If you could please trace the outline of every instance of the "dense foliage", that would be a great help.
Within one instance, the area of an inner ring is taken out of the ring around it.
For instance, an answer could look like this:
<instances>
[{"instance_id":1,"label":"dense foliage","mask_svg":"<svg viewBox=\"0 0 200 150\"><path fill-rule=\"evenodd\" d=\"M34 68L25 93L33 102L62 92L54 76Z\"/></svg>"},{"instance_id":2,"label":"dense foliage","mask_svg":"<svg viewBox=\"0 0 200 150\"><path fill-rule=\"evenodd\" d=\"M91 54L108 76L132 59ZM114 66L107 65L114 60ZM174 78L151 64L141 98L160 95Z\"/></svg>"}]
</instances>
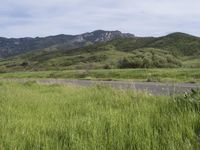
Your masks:
<instances>
[{"instance_id":1,"label":"dense foliage","mask_svg":"<svg viewBox=\"0 0 200 150\"><path fill-rule=\"evenodd\" d=\"M125 57L121 60L119 62L119 67L122 68L163 68L180 67L182 62L175 57L167 52L159 50L160 49L156 49L150 48L152 49L143 49L135 51L134 50L134 55Z\"/></svg>"}]
</instances>

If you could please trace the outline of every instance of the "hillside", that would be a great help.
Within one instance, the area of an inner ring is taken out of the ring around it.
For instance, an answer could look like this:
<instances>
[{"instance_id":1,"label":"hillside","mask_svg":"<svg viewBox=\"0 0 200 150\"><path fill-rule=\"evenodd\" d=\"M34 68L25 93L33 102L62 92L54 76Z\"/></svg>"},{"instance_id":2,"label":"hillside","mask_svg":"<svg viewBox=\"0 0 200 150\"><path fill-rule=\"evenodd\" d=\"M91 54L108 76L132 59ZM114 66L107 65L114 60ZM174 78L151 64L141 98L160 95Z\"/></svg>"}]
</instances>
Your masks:
<instances>
[{"instance_id":1,"label":"hillside","mask_svg":"<svg viewBox=\"0 0 200 150\"><path fill-rule=\"evenodd\" d=\"M127 39L118 39L113 41L112 44L116 46L118 50L123 51L128 51L139 48L149 47L153 48L157 48L169 51L175 54L180 55L188 56L195 55L199 55L200 53L200 38L188 34L182 33L173 33L166 36L156 38L150 37Z\"/></svg>"},{"instance_id":2,"label":"hillside","mask_svg":"<svg viewBox=\"0 0 200 150\"><path fill-rule=\"evenodd\" d=\"M27 53L6 59L0 61L0 67L2 71L12 71L33 70L31 71L40 70L54 70L77 69L99 69L122 68L158 68L185 67L183 66L192 67L200 67L200 38L192 36L187 34L181 33L175 33L162 37L155 38L153 37L138 37L120 38L114 39L105 43L105 42L73 49L68 49L68 46L65 44L61 44L55 47L51 47ZM194 64L191 62L195 62Z\"/></svg>"},{"instance_id":3,"label":"hillside","mask_svg":"<svg viewBox=\"0 0 200 150\"><path fill-rule=\"evenodd\" d=\"M90 33L86 33L78 35L59 35L46 37L42 38L38 37L34 38L11 38L9 39L0 37L0 58L5 58L10 56L14 56L20 54L22 54L28 52L51 47L56 47L62 44L65 48L65 50L70 49L79 48L84 46L93 44L97 43L106 42L117 38L121 38L134 37L134 35L130 34L121 33L120 31L108 31L98 30Z\"/></svg>"}]
</instances>

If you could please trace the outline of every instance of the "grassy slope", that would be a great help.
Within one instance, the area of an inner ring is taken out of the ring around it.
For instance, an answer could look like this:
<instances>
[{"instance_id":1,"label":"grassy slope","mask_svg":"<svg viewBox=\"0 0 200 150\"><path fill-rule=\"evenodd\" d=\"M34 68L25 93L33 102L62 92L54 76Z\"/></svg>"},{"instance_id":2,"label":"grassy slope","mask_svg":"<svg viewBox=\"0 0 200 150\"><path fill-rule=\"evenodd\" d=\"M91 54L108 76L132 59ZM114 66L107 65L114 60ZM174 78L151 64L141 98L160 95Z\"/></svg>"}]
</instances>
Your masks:
<instances>
[{"instance_id":1,"label":"grassy slope","mask_svg":"<svg viewBox=\"0 0 200 150\"><path fill-rule=\"evenodd\" d=\"M47 86L34 84L29 82L24 84L10 83L0 83L0 149L70 149L87 149L85 150L102 149L116 150L119 149L143 149L148 150L152 149L156 150L165 149L180 149L184 150L191 149L197 150L200 145L199 137L200 135L200 120L198 100L199 95L189 98L195 102L188 101L182 97L178 98L166 97L154 97L147 94L134 93L129 91L117 90L106 88L97 87L89 88L83 88L59 86L55 85Z\"/></svg>"},{"instance_id":2,"label":"grassy slope","mask_svg":"<svg viewBox=\"0 0 200 150\"><path fill-rule=\"evenodd\" d=\"M175 54L179 54L187 56L195 56L200 55L200 38L190 35L182 33L172 33L174 34L170 34L164 37L158 38L158 40L153 43L150 44L150 46L157 48L162 48L166 50L171 51Z\"/></svg>"},{"instance_id":3,"label":"grassy slope","mask_svg":"<svg viewBox=\"0 0 200 150\"><path fill-rule=\"evenodd\" d=\"M172 60L176 60L177 58L173 56L169 53L165 51L159 49L147 48L143 49L139 49L127 52L122 51L118 51L115 47L108 45L104 45L100 47L91 46L83 49L65 52L66 51L55 51L50 53L45 51L39 52L37 53L35 52L17 57L13 59L8 60L4 61L0 61L0 67L5 67L4 69L9 71L18 70L53 70L58 69L56 70L75 69L84 69L82 68L89 69L102 69L106 67L107 66L110 68L119 68L119 61L126 57L141 58L142 58L146 55L150 57L151 61L152 61L152 53L155 53L163 59L165 59L165 56L168 56L172 58ZM27 65L23 65L24 61L25 62L29 63ZM169 66L172 64L171 66L174 64L169 62Z\"/></svg>"},{"instance_id":4,"label":"grassy slope","mask_svg":"<svg viewBox=\"0 0 200 150\"><path fill-rule=\"evenodd\" d=\"M7 60L0 61L0 70L6 71L41 70L54 70L77 69L92 69L113 68L119 68L119 61L125 57L129 57L134 60L134 59L139 58L143 61L144 65L139 66L142 67L146 67L145 63L144 58L149 58L152 65L148 67L179 67L175 64L179 61L183 61L183 66L190 67L196 67L200 66L200 61L198 61L200 57L200 39L186 34L179 33L175 33L164 37L156 38L140 38L118 39L102 44L93 45L78 49L70 50L66 51L64 46L59 46L61 47L51 49L47 49L14 57ZM167 63L166 57L169 56L171 61ZM194 55L196 58L195 64L192 62ZM156 56L153 60L152 56L155 54ZM163 64L167 64L163 66Z\"/></svg>"},{"instance_id":5,"label":"grassy slope","mask_svg":"<svg viewBox=\"0 0 200 150\"><path fill-rule=\"evenodd\" d=\"M184 62L183 60L183 64L185 67L192 68L200 68L200 58L197 56L192 56L194 57L189 57L183 58Z\"/></svg>"},{"instance_id":6,"label":"grassy slope","mask_svg":"<svg viewBox=\"0 0 200 150\"><path fill-rule=\"evenodd\" d=\"M180 69L175 68L177 69L125 69L97 70L78 70L58 71L50 71L30 72L26 72L6 73L0 73L0 78L56 78L75 79L79 79L104 80L126 80L145 81L166 82L185 82L196 83L200 83L200 69L178 68Z\"/></svg>"}]
</instances>

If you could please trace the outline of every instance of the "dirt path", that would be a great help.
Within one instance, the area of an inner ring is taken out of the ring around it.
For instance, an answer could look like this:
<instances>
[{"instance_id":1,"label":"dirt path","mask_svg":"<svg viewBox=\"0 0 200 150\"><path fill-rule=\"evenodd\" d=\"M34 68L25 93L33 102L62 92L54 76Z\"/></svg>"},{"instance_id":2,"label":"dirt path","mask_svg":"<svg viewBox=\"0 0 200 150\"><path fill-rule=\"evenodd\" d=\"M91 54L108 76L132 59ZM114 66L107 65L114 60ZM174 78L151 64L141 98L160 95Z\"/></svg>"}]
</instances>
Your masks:
<instances>
[{"instance_id":1,"label":"dirt path","mask_svg":"<svg viewBox=\"0 0 200 150\"><path fill-rule=\"evenodd\" d=\"M119 81L98 81L82 80L78 80L60 79L0 79L0 81L3 80L16 81L20 82L35 81L39 83L46 84L58 84L67 85L71 84L79 86L83 86L102 85L110 86L112 87L126 89L130 89L142 91L148 91L153 94L156 95L167 95L180 94L191 91L191 89L200 89L200 84L179 83L174 84L170 83L169 84L165 83L143 82L137 82Z\"/></svg>"}]
</instances>

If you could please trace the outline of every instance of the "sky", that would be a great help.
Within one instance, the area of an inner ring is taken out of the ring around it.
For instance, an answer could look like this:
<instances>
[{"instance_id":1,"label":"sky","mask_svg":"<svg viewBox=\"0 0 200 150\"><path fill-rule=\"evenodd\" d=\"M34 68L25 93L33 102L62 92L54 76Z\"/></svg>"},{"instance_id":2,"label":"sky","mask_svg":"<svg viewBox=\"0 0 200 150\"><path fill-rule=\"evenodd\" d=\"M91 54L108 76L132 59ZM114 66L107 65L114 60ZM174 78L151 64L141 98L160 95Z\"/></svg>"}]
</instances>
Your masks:
<instances>
[{"instance_id":1,"label":"sky","mask_svg":"<svg viewBox=\"0 0 200 150\"><path fill-rule=\"evenodd\" d=\"M183 32L195 35L200 37L200 0L1 0L0 11L0 37L28 37L45 36L61 34L77 34L94 31L99 29L106 30L119 30L126 33L131 33L137 36L160 36L175 32Z\"/></svg>"}]
</instances>

